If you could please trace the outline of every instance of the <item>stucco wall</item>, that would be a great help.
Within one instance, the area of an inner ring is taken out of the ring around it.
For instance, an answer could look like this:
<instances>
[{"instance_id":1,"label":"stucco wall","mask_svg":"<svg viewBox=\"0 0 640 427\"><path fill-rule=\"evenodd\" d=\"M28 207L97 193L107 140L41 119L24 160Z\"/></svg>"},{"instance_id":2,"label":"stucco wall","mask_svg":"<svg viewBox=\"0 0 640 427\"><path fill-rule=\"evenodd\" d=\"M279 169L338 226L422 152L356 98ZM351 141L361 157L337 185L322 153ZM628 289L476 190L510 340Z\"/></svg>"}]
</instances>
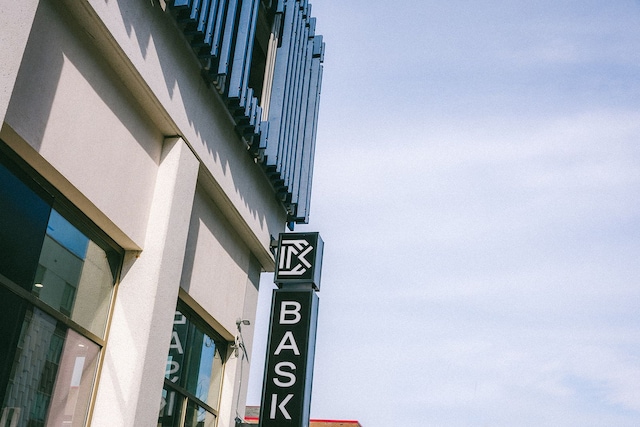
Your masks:
<instances>
[{"instance_id":1,"label":"stucco wall","mask_svg":"<svg viewBox=\"0 0 640 427\"><path fill-rule=\"evenodd\" d=\"M52 7L48 1L41 1L35 18L34 29L30 35L5 119L6 123L30 146L130 239L130 243L113 235L124 248L134 249L143 245L163 137L120 81L113 71L90 46L87 35L80 30L69 17ZM60 179L46 169L41 171L56 184ZM75 202L76 197L70 190L68 195Z\"/></svg>"},{"instance_id":2,"label":"stucco wall","mask_svg":"<svg viewBox=\"0 0 640 427\"><path fill-rule=\"evenodd\" d=\"M174 21L163 8L163 2L133 1L67 0L85 29L96 41L98 47L119 72L133 95L137 97L154 118L159 128L167 135L174 133L181 136L200 160L216 191L211 193L224 214L236 228L245 227L248 231L241 237L250 244L264 267L271 269L269 246L272 237L283 231L287 213L275 196L270 184L235 132L233 122L219 96L203 80L199 63ZM123 53L114 57L113 50L114 44Z\"/></svg>"},{"instance_id":3,"label":"stucco wall","mask_svg":"<svg viewBox=\"0 0 640 427\"><path fill-rule=\"evenodd\" d=\"M245 295L250 264L250 253L248 248L233 230L218 208L202 188L198 187L194 199L181 284L182 288L192 297L228 331L234 334L236 329L236 321L243 313Z\"/></svg>"}]
</instances>

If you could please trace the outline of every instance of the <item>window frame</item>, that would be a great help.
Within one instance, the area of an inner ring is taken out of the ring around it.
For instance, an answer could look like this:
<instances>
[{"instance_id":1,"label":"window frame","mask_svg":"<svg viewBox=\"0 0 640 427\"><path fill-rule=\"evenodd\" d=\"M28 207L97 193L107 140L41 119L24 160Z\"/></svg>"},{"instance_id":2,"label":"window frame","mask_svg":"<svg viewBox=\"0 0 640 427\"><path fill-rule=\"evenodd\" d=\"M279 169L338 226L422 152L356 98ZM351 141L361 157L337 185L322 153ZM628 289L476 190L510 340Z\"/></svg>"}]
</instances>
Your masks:
<instances>
[{"instance_id":1,"label":"window frame","mask_svg":"<svg viewBox=\"0 0 640 427\"><path fill-rule=\"evenodd\" d=\"M178 298L174 314L178 312L182 313L190 323L215 341L217 347L222 361L218 393L217 408L212 407L207 403L201 400L193 393L180 384L172 382L171 379L165 376L163 388L169 391L176 391L177 397L182 400L176 403L176 408L180 408L180 419L177 425L184 426L185 424L188 404L191 402L203 408L208 412L214 415L215 419L215 425L218 425L219 413L219 408L222 397L222 392L226 370L226 366L230 353L229 348L232 343L227 340L210 325L192 308L183 299ZM184 352L186 358L187 352L187 348ZM170 355L168 351L167 358Z\"/></svg>"},{"instance_id":2,"label":"window frame","mask_svg":"<svg viewBox=\"0 0 640 427\"><path fill-rule=\"evenodd\" d=\"M94 372L84 422L86 426L90 424L101 374L117 292L125 259L126 251L119 245L77 207L60 191L25 160L12 150L4 140L0 139L0 163L26 186L42 199L49 198L50 214L55 211L86 237L105 251L110 269L113 276L113 282L110 298L106 312L105 326L101 337L70 318L71 317L48 304L37 295L0 273L0 287L14 294L32 310L39 310L61 324L67 330L72 331L98 346L98 354ZM47 405L47 415L51 408ZM56 378L61 373L56 371ZM16 361L11 361L12 367Z\"/></svg>"}]
</instances>

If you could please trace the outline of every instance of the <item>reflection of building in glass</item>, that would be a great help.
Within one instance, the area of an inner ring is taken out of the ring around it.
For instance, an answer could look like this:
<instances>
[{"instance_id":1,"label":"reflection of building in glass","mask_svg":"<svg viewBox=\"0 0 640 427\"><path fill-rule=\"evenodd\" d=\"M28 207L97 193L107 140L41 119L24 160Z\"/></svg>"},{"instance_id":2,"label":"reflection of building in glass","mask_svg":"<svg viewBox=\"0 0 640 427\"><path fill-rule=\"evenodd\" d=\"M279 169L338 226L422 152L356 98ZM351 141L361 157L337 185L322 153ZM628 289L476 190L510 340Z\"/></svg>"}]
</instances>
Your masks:
<instances>
[{"instance_id":1,"label":"reflection of building in glass","mask_svg":"<svg viewBox=\"0 0 640 427\"><path fill-rule=\"evenodd\" d=\"M77 426L233 426L242 421L260 273L275 270L271 241L288 226L308 221L310 193L324 46L306 0L172 0L153 2L95 2L91 0L39 0L4 4L0 28L0 125L0 427Z\"/></svg>"}]
</instances>

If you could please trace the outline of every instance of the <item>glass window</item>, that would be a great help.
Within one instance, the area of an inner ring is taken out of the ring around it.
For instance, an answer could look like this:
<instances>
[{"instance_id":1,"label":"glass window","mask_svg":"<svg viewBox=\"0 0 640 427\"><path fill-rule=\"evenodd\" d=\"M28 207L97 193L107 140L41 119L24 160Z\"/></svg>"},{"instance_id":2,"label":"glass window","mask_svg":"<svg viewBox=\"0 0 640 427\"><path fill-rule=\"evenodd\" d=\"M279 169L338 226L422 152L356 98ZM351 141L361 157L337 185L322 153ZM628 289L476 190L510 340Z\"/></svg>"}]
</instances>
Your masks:
<instances>
[{"instance_id":1,"label":"glass window","mask_svg":"<svg viewBox=\"0 0 640 427\"><path fill-rule=\"evenodd\" d=\"M8 161L0 151L0 274L22 287L26 289L30 288L45 234L53 200L41 190L39 194L31 188L34 182L29 182L28 177L24 181L2 164L2 160Z\"/></svg>"},{"instance_id":2,"label":"glass window","mask_svg":"<svg viewBox=\"0 0 640 427\"><path fill-rule=\"evenodd\" d=\"M111 262L114 258L111 253L113 250L103 248L90 239L56 211L52 209L32 289L32 293L48 305L64 314L91 332L102 337L105 330L111 295L115 281L116 266Z\"/></svg>"},{"instance_id":3,"label":"glass window","mask_svg":"<svg viewBox=\"0 0 640 427\"><path fill-rule=\"evenodd\" d=\"M52 187L18 158L0 140L0 405L0 427L85 426L94 385L115 283L122 259L122 251L76 210Z\"/></svg>"},{"instance_id":4,"label":"glass window","mask_svg":"<svg viewBox=\"0 0 640 427\"><path fill-rule=\"evenodd\" d=\"M219 337L198 318L187 310L179 307L175 314L174 325L167 362L167 369L165 377L165 387L157 426L169 427L180 426L206 427L215 426L222 380L223 364L227 343Z\"/></svg>"},{"instance_id":5,"label":"glass window","mask_svg":"<svg viewBox=\"0 0 640 427\"><path fill-rule=\"evenodd\" d=\"M7 426L21 426L36 427L48 425L84 426L98 360L99 346L69 328L37 308L31 307L26 312L3 405L1 416Z\"/></svg>"}]
</instances>

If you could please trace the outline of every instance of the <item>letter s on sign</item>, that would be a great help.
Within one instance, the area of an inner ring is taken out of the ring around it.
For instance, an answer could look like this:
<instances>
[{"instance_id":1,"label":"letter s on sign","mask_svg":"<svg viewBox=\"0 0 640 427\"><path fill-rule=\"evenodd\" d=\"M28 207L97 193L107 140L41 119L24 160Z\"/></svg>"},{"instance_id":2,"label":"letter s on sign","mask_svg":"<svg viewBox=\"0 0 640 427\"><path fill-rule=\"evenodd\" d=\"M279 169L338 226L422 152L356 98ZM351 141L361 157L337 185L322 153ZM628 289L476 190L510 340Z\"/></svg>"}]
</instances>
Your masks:
<instances>
[{"instance_id":1,"label":"letter s on sign","mask_svg":"<svg viewBox=\"0 0 640 427\"><path fill-rule=\"evenodd\" d=\"M289 381L282 381L278 378L273 379L274 384L280 387L290 387L294 385L296 381L296 376L294 372L290 372L296 370L296 367L294 363L286 361L276 363L274 370L276 375L283 377L287 377ZM282 369L286 367L292 371L286 371Z\"/></svg>"}]
</instances>

